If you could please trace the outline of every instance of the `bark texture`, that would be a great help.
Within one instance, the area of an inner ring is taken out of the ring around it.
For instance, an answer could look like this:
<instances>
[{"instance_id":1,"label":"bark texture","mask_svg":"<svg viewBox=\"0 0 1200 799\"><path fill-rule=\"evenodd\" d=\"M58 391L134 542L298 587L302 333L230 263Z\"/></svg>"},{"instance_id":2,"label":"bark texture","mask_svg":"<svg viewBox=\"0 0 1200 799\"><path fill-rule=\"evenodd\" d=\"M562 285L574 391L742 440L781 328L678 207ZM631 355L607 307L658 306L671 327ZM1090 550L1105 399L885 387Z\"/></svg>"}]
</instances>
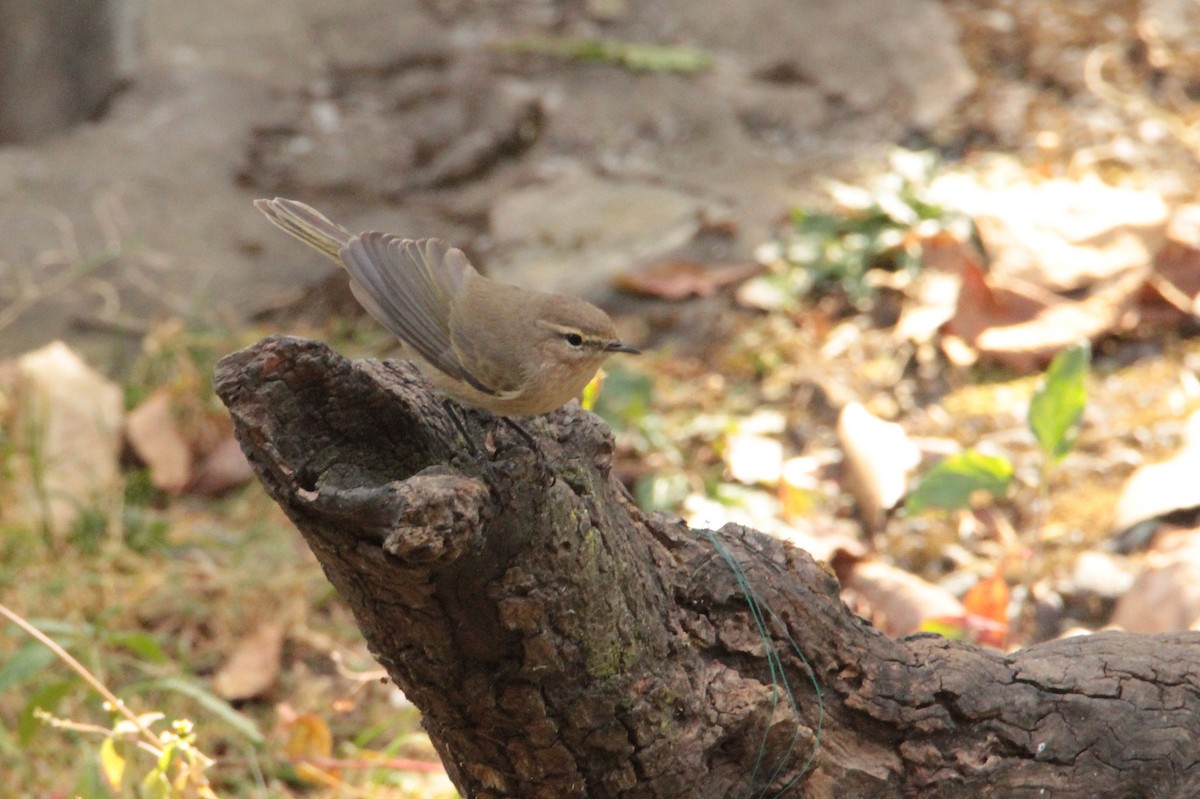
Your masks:
<instances>
[{"instance_id":1,"label":"bark texture","mask_svg":"<svg viewBox=\"0 0 1200 799\"><path fill-rule=\"evenodd\" d=\"M612 438L602 420L573 406L523 424L539 441L540 453L487 415L462 410L475 442L472 453L440 401L407 363L348 362L316 342L274 337L222 360L214 381L262 484L296 524L355 617L374 654L417 706L452 779L465 797L647 797L1189 797L1200 791L1200 634L1142 636L1108 633L1054 642L1006 655L929 635L891 641L841 603L836 580L805 553L746 528L692 531L675 518L641 513L610 474ZM747 601L747 585L767 610L755 617Z\"/></svg>"}]
</instances>

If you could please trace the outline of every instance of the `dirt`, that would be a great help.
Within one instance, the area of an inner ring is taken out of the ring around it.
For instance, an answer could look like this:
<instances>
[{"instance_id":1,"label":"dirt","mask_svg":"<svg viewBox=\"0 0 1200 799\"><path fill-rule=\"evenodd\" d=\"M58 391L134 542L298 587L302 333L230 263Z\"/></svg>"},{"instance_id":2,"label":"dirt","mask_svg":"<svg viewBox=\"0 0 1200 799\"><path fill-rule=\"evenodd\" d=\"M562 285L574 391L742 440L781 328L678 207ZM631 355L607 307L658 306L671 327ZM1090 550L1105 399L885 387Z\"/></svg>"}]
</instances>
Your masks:
<instances>
[{"instance_id":1,"label":"dirt","mask_svg":"<svg viewBox=\"0 0 1200 799\"><path fill-rule=\"evenodd\" d=\"M555 286L604 299L612 275L676 254L711 262L747 260L793 203L821 196L819 177L850 174L907 132L933 129L977 82L959 50L957 24L940 4L926 0L788 3L693 0L498 3L360 0L330 6L311 0L199 0L184 4L147 4L144 55L135 79L103 118L37 144L0 147L0 286L8 307L0 313L0 355L10 355L63 336L105 368L113 368L157 316L181 316L200 323L230 323L316 283L333 267L277 234L251 208L254 197L283 193L316 205L350 226L445 237L466 248L481 267L514 282ZM712 63L692 73L636 71L625 65L511 50L552 37L694 47Z\"/></svg>"}]
</instances>

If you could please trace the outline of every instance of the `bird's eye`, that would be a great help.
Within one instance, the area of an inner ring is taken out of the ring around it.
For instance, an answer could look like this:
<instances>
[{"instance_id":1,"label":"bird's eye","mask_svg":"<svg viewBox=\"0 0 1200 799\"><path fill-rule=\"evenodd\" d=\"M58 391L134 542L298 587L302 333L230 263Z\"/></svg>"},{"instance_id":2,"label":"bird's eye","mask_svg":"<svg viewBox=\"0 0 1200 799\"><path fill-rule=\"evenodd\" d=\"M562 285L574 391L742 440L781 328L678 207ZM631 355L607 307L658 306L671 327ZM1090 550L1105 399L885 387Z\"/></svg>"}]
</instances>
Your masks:
<instances>
[{"instance_id":1,"label":"bird's eye","mask_svg":"<svg viewBox=\"0 0 1200 799\"><path fill-rule=\"evenodd\" d=\"M582 336L577 333L569 333L565 335L565 341L572 347L578 348L578 347L582 346L583 340Z\"/></svg>"}]
</instances>

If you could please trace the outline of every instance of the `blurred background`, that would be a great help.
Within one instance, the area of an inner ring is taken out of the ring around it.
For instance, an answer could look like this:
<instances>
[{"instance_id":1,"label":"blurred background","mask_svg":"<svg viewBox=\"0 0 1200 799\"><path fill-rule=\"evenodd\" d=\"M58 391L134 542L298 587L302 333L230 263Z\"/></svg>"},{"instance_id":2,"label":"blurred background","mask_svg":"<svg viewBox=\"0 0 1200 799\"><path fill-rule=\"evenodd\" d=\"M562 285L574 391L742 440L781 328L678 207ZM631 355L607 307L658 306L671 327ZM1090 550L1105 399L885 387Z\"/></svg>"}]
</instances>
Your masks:
<instances>
[{"instance_id":1,"label":"blurred background","mask_svg":"<svg viewBox=\"0 0 1200 799\"><path fill-rule=\"evenodd\" d=\"M711 528L735 520L787 538L834 564L852 605L892 635L929 629L1005 649L1111 623L1139 630L1190 628L1200 615L1196 528L1200 349L1195 344L1200 244L1197 184L1200 6L1192 0L1122 0L1066 4L1045 0L514 0L86 0L5 0L0 18L0 603L56 640L158 730L171 729L218 761L211 767L172 748L168 767L132 747L130 733L63 660L11 622L0 637L0 765L16 795L114 797L169 770L181 794L288 796L351 793L392 797L455 795L403 695L383 683L351 620L295 532L254 483L209 381L217 358L273 332L319 337L351 357L390 357L394 344L359 311L334 266L274 229L251 207L254 197L288 196L313 205L350 229L447 238L492 278L585 296L607 308L646 357L611 365L594 405L617 432L617 473L642 504Z\"/></svg>"}]
</instances>

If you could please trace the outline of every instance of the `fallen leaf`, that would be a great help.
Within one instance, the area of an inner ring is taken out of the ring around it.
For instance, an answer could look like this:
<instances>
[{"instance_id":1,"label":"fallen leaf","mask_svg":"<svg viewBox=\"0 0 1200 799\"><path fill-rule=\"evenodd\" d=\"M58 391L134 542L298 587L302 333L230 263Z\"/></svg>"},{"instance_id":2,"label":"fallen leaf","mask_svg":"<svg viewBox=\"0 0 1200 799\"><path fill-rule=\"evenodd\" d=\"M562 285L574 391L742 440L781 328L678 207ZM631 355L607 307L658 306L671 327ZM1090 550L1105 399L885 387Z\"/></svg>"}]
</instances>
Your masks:
<instances>
[{"instance_id":1,"label":"fallen leaf","mask_svg":"<svg viewBox=\"0 0 1200 799\"><path fill-rule=\"evenodd\" d=\"M231 654L213 678L213 687L216 693L223 698L231 701L247 699L261 695L273 685L279 673L284 632L283 622L274 620L265 622L240 639Z\"/></svg>"},{"instance_id":2,"label":"fallen leaf","mask_svg":"<svg viewBox=\"0 0 1200 799\"><path fill-rule=\"evenodd\" d=\"M56 341L19 357L12 368L12 408L6 416L7 429L0 431L4 444L6 495L0 511L8 520L37 521L53 533L66 533L87 513L107 513L107 498L121 496L119 462L123 411L121 388L90 367L65 343Z\"/></svg>"},{"instance_id":3,"label":"fallen leaf","mask_svg":"<svg viewBox=\"0 0 1200 799\"><path fill-rule=\"evenodd\" d=\"M208 496L215 495L248 482L253 478L253 470L236 439L231 435L225 438L202 459L187 483L186 489L189 493Z\"/></svg>"},{"instance_id":4,"label":"fallen leaf","mask_svg":"<svg viewBox=\"0 0 1200 799\"><path fill-rule=\"evenodd\" d=\"M1091 174L1078 181L1062 179L1018 183L980 191L974 213L975 226L990 260L991 272L1001 279L1013 278L1059 293L1086 289L1148 263L1166 236L1167 206L1159 194L1150 191L1110 186Z\"/></svg>"},{"instance_id":5,"label":"fallen leaf","mask_svg":"<svg viewBox=\"0 0 1200 799\"><path fill-rule=\"evenodd\" d=\"M1172 550L1150 553L1146 559L1146 567L1117 602L1111 621L1113 625L1130 632L1149 633L1177 631L1190 629L1200 622L1200 530L1192 530L1172 538Z\"/></svg>"},{"instance_id":6,"label":"fallen leaf","mask_svg":"<svg viewBox=\"0 0 1200 799\"><path fill-rule=\"evenodd\" d=\"M1170 242L1159 254L1154 263L1154 270L1150 278L1150 285L1163 299L1188 316L1200 315L1200 249Z\"/></svg>"},{"instance_id":7,"label":"fallen leaf","mask_svg":"<svg viewBox=\"0 0 1200 799\"><path fill-rule=\"evenodd\" d=\"M888 512L896 506L907 492L909 476L920 463L921 453L916 444L910 440L901 426L875 417L860 402L847 404L840 415L837 426L838 439L846 458L847 468L846 485L856 499L865 524L872 533L881 529Z\"/></svg>"},{"instance_id":8,"label":"fallen leaf","mask_svg":"<svg viewBox=\"0 0 1200 799\"><path fill-rule=\"evenodd\" d=\"M1200 506L1200 411L1196 411L1187 420L1182 448L1168 460L1141 466L1126 481L1116 505L1114 524L1116 531L1126 530L1144 521L1162 516L1175 511Z\"/></svg>"},{"instance_id":9,"label":"fallen leaf","mask_svg":"<svg viewBox=\"0 0 1200 799\"><path fill-rule=\"evenodd\" d=\"M761 435L745 433L727 435L725 442L724 458L729 474L734 480L746 484L776 485L781 478L784 452L782 443L777 439Z\"/></svg>"},{"instance_id":10,"label":"fallen leaf","mask_svg":"<svg viewBox=\"0 0 1200 799\"><path fill-rule=\"evenodd\" d=\"M981 257L972 244L963 241L949 231L941 231L921 240L921 270L906 292L908 296L894 331L899 340L925 343L933 340L939 330L954 317L958 303L958 297L967 264L974 264L978 270Z\"/></svg>"},{"instance_id":11,"label":"fallen leaf","mask_svg":"<svg viewBox=\"0 0 1200 799\"><path fill-rule=\"evenodd\" d=\"M821 484L819 472L826 465L822 460L813 456L803 456L787 459L781 466L778 490L782 515L789 522L808 517L819 503L817 498Z\"/></svg>"},{"instance_id":12,"label":"fallen leaf","mask_svg":"<svg viewBox=\"0 0 1200 799\"><path fill-rule=\"evenodd\" d=\"M966 352L1006 364L1020 371L1032 371L1043 367L1060 350L1081 340L1089 340L1126 328L1137 319L1125 317L1132 308L1149 272L1149 264L1129 269L1118 277L1099 286L1085 298L1073 300L1046 293L1033 286L1016 284L1008 280L1004 286L994 277L984 274L977 265L967 264L963 273L963 284L955 317L945 327L946 336L959 339L968 349L951 345L944 348L950 358L961 365Z\"/></svg>"},{"instance_id":13,"label":"fallen leaf","mask_svg":"<svg viewBox=\"0 0 1200 799\"><path fill-rule=\"evenodd\" d=\"M1058 302L1058 297L1033 287L1018 284L1013 286L993 285L981 264L975 261L963 261L962 266L961 283L953 315L943 328L943 349L951 361L961 366L971 365L978 357L976 343L981 335L991 329L1021 324L1035 318L1048 306Z\"/></svg>"},{"instance_id":14,"label":"fallen leaf","mask_svg":"<svg viewBox=\"0 0 1200 799\"><path fill-rule=\"evenodd\" d=\"M852 565L842 586L867 604L859 611L887 635L898 636L917 632L927 620L964 617L966 612L962 604L949 591L902 570L877 560L864 560Z\"/></svg>"},{"instance_id":15,"label":"fallen leaf","mask_svg":"<svg viewBox=\"0 0 1200 799\"><path fill-rule=\"evenodd\" d=\"M1064 300L1048 307L1026 322L983 330L975 341L975 347L982 354L1020 369L1038 368L1048 362L1058 351L1081 340L1093 340L1103 335L1118 332L1132 325L1134 318L1125 319L1149 271L1149 264L1145 264L1131 269L1095 290L1087 297L1078 301Z\"/></svg>"},{"instance_id":16,"label":"fallen leaf","mask_svg":"<svg viewBox=\"0 0 1200 799\"><path fill-rule=\"evenodd\" d=\"M169 394L161 388L126 415L125 436L137 458L148 468L151 482L158 489L173 493L180 492L188 482L191 475L192 461L191 448L176 424Z\"/></svg>"},{"instance_id":17,"label":"fallen leaf","mask_svg":"<svg viewBox=\"0 0 1200 799\"><path fill-rule=\"evenodd\" d=\"M1003 561L993 574L983 578L968 590L962 601L968 617L968 629L973 633L968 637L975 642L1001 649L1005 647L1009 632L1008 611L1011 596L1003 575L1004 565Z\"/></svg>"},{"instance_id":18,"label":"fallen leaf","mask_svg":"<svg viewBox=\"0 0 1200 799\"><path fill-rule=\"evenodd\" d=\"M645 295L667 300L677 300L692 296L706 297L715 294L720 288L740 282L763 272L765 268L760 264L752 262L712 266L684 260L668 260L639 271L618 276L615 282L619 289L632 293Z\"/></svg>"},{"instance_id":19,"label":"fallen leaf","mask_svg":"<svg viewBox=\"0 0 1200 799\"><path fill-rule=\"evenodd\" d=\"M332 753L332 734L328 726L322 718L314 714L300 714L284 720L287 738L284 744L284 752L301 778L309 782L331 786L341 785L340 770L333 768L324 768L316 764L329 760Z\"/></svg>"}]
</instances>

